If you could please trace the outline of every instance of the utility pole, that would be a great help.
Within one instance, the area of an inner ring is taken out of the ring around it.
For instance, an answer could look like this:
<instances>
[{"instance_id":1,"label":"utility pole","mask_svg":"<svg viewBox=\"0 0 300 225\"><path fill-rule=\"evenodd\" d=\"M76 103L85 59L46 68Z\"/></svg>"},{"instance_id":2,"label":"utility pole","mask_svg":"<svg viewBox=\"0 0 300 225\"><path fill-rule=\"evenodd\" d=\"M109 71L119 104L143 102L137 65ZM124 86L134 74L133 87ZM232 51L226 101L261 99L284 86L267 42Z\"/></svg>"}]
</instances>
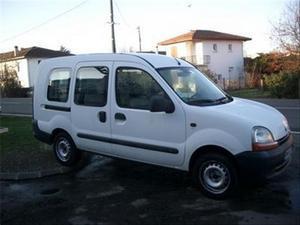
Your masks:
<instances>
[{"instance_id":1,"label":"utility pole","mask_svg":"<svg viewBox=\"0 0 300 225\"><path fill-rule=\"evenodd\" d=\"M110 0L110 7L111 19L110 24L111 22L111 30L112 46L112 52L115 53L116 53L115 35L114 24L115 24L114 21L113 6L113 0Z\"/></svg>"},{"instance_id":2,"label":"utility pole","mask_svg":"<svg viewBox=\"0 0 300 225\"><path fill-rule=\"evenodd\" d=\"M137 27L138 32L139 42L139 51L141 52L142 51L141 42L141 37L140 26Z\"/></svg>"}]
</instances>

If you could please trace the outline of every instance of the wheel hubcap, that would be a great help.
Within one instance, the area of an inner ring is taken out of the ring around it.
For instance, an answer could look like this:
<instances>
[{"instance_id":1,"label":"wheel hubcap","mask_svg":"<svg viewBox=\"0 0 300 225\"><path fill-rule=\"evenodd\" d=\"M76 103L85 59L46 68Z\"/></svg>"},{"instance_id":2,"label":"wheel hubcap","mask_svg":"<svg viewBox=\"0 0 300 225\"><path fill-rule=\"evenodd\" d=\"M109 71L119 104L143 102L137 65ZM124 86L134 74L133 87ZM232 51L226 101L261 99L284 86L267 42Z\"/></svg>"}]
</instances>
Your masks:
<instances>
[{"instance_id":1,"label":"wheel hubcap","mask_svg":"<svg viewBox=\"0 0 300 225\"><path fill-rule=\"evenodd\" d=\"M206 190L215 194L220 194L226 191L230 184L231 179L230 176L229 171L225 165L219 162L214 162L210 161L200 168L199 174L201 183L202 185Z\"/></svg>"},{"instance_id":2,"label":"wheel hubcap","mask_svg":"<svg viewBox=\"0 0 300 225\"><path fill-rule=\"evenodd\" d=\"M65 162L69 160L71 152L71 146L68 140L64 138L63 138L59 140L56 145L56 149L57 155L60 160Z\"/></svg>"}]
</instances>

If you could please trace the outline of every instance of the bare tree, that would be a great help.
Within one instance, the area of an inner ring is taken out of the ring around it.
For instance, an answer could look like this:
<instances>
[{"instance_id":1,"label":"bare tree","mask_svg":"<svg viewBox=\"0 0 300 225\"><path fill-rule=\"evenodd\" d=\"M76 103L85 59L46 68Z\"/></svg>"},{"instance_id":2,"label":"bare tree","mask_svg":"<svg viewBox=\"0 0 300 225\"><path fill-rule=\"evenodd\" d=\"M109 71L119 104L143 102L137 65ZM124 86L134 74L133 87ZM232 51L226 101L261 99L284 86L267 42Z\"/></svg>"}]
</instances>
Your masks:
<instances>
[{"instance_id":1,"label":"bare tree","mask_svg":"<svg viewBox=\"0 0 300 225\"><path fill-rule=\"evenodd\" d=\"M60 49L59 51L70 54L71 52L69 49L62 45L61 44Z\"/></svg>"},{"instance_id":2,"label":"bare tree","mask_svg":"<svg viewBox=\"0 0 300 225\"><path fill-rule=\"evenodd\" d=\"M282 50L286 51L290 53L299 55L300 53L300 0L290 0L290 2L286 4L285 8L281 17L273 26L273 30L272 35L275 40L278 41Z\"/></svg>"}]
</instances>

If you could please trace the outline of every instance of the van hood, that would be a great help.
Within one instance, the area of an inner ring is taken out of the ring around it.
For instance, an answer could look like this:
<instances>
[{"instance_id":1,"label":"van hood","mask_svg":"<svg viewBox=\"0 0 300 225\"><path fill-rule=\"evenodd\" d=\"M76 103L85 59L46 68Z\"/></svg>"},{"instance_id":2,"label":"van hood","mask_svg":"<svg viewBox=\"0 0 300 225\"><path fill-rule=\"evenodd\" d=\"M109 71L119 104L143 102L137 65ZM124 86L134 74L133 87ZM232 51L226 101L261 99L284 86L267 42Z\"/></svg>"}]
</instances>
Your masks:
<instances>
[{"instance_id":1,"label":"van hood","mask_svg":"<svg viewBox=\"0 0 300 225\"><path fill-rule=\"evenodd\" d=\"M285 127L284 122L286 119L279 111L272 107L258 102L239 98L235 98L232 102L225 104L219 105L215 108L221 113L226 114L229 116L234 116L248 122L252 127L257 126L261 126L265 127L271 131L275 140L282 138L288 134L289 130Z\"/></svg>"}]
</instances>

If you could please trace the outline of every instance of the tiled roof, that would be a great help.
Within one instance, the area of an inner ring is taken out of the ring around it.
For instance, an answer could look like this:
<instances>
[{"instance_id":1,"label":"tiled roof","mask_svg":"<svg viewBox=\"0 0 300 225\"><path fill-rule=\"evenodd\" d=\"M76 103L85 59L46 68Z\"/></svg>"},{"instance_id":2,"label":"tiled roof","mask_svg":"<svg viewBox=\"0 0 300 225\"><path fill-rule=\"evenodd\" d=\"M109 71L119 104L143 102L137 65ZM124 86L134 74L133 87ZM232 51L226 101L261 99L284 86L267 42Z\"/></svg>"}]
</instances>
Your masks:
<instances>
[{"instance_id":1,"label":"tiled roof","mask_svg":"<svg viewBox=\"0 0 300 225\"><path fill-rule=\"evenodd\" d=\"M175 37L158 43L160 45L166 45L183 42L190 41L194 41L213 40L232 40L243 41L247 41L251 40L251 38L225 33L207 30L193 30L189 32Z\"/></svg>"},{"instance_id":2,"label":"tiled roof","mask_svg":"<svg viewBox=\"0 0 300 225\"><path fill-rule=\"evenodd\" d=\"M7 52L3 53L0 53L0 62L10 61L18 58L50 58L64 56L68 56L73 55L68 53L67 53L44 48L37 47L33 46L35 47L26 48L22 48L19 50L17 52L16 56L14 55L14 51Z\"/></svg>"}]
</instances>

